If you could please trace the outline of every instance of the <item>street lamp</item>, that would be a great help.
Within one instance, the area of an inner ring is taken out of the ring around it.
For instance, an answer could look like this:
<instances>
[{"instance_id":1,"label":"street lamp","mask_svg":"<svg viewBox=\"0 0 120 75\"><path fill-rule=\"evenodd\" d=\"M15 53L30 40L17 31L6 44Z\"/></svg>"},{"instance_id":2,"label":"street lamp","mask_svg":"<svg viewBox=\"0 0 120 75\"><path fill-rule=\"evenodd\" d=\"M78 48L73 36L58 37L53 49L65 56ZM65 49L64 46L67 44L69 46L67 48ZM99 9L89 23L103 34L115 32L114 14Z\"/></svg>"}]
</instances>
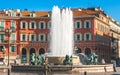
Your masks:
<instances>
[{"instance_id":1,"label":"street lamp","mask_svg":"<svg viewBox=\"0 0 120 75\"><path fill-rule=\"evenodd\" d=\"M12 31L11 29L6 29L6 32L8 36L8 75L10 75L10 70L9 67L10 69L9 65L10 67L9 58L10 57L9 53L10 41L10 35Z\"/></svg>"}]
</instances>

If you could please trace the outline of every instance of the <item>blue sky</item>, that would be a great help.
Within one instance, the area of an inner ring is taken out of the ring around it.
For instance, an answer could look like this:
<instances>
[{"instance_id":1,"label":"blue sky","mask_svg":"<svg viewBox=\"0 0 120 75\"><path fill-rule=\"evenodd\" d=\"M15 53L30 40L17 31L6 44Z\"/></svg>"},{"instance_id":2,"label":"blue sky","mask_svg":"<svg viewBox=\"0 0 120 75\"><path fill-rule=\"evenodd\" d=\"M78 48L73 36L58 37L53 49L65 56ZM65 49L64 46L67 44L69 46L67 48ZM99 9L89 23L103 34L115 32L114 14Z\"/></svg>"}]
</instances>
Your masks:
<instances>
[{"instance_id":1,"label":"blue sky","mask_svg":"<svg viewBox=\"0 0 120 75\"><path fill-rule=\"evenodd\" d=\"M120 22L120 0L1 0L0 3L0 9L22 9L22 10L26 9L36 11L34 10L41 11L52 10L52 7L55 5L59 6L60 8L65 7L75 8L79 8L83 7L81 8L94 7L101 7L105 12L106 13L112 17L119 22Z\"/></svg>"}]
</instances>

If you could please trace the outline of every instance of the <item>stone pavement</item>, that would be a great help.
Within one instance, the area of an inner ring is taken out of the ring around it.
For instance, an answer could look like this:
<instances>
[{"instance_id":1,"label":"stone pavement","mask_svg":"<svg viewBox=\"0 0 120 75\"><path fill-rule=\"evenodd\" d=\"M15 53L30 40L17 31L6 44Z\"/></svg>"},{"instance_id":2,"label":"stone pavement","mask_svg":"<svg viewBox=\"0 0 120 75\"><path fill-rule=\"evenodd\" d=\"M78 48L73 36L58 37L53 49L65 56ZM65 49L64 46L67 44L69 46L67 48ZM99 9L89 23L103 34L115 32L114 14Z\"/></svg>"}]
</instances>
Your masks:
<instances>
[{"instance_id":1,"label":"stone pavement","mask_svg":"<svg viewBox=\"0 0 120 75\"><path fill-rule=\"evenodd\" d=\"M95 73L88 73L84 74L86 73L73 74L66 74L62 73L62 74L61 73L57 74L53 74L51 75L120 75L120 67L117 67L117 72L107 72ZM42 74L34 73L12 73L9 75L40 75ZM0 73L0 75L7 75L7 73Z\"/></svg>"},{"instance_id":2,"label":"stone pavement","mask_svg":"<svg viewBox=\"0 0 120 75\"><path fill-rule=\"evenodd\" d=\"M120 75L120 67L117 67L117 72L106 72L94 73L88 73L84 74L86 73L73 74L53 74L55 75Z\"/></svg>"}]
</instances>

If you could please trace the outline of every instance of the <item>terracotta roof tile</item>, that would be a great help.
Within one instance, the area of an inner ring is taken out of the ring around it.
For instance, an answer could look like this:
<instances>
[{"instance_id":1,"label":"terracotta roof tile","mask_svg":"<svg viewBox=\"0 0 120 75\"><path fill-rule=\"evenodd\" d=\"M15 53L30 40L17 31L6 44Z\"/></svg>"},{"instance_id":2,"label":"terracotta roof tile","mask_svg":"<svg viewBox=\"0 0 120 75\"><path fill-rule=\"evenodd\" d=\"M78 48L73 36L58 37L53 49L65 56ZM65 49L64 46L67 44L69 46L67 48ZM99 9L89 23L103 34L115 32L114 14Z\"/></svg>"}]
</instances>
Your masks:
<instances>
[{"instance_id":1,"label":"terracotta roof tile","mask_svg":"<svg viewBox=\"0 0 120 75\"><path fill-rule=\"evenodd\" d=\"M36 16L39 17L43 17L48 16L49 13L47 12L35 12Z\"/></svg>"},{"instance_id":2,"label":"terracotta roof tile","mask_svg":"<svg viewBox=\"0 0 120 75\"><path fill-rule=\"evenodd\" d=\"M22 17L23 16L27 16L30 15L30 12L28 11L25 11L21 12Z\"/></svg>"},{"instance_id":3,"label":"terracotta roof tile","mask_svg":"<svg viewBox=\"0 0 120 75\"><path fill-rule=\"evenodd\" d=\"M82 9L78 10L80 9L77 9L73 10L73 15L76 16L87 16L99 14L99 11L89 10L91 9Z\"/></svg>"}]
</instances>

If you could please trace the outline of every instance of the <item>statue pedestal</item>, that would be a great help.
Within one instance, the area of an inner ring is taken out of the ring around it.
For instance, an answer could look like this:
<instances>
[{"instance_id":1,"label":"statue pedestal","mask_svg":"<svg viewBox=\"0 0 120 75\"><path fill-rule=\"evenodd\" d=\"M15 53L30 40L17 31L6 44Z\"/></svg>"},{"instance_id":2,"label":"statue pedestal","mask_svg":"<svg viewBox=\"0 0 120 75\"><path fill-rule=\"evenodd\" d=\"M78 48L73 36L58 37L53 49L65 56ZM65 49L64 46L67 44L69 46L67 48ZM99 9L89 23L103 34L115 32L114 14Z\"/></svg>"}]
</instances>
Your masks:
<instances>
[{"instance_id":1,"label":"statue pedestal","mask_svg":"<svg viewBox=\"0 0 120 75\"><path fill-rule=\"evenodd\" d=\"M47 56L46 58L48 59L48 63L52 65L63 65L63 62L65 58L65 56ZM79 57L77 56L73 56L72 59L73 65L78 65L80 62Z\"/></svg>"}]
</instances>

